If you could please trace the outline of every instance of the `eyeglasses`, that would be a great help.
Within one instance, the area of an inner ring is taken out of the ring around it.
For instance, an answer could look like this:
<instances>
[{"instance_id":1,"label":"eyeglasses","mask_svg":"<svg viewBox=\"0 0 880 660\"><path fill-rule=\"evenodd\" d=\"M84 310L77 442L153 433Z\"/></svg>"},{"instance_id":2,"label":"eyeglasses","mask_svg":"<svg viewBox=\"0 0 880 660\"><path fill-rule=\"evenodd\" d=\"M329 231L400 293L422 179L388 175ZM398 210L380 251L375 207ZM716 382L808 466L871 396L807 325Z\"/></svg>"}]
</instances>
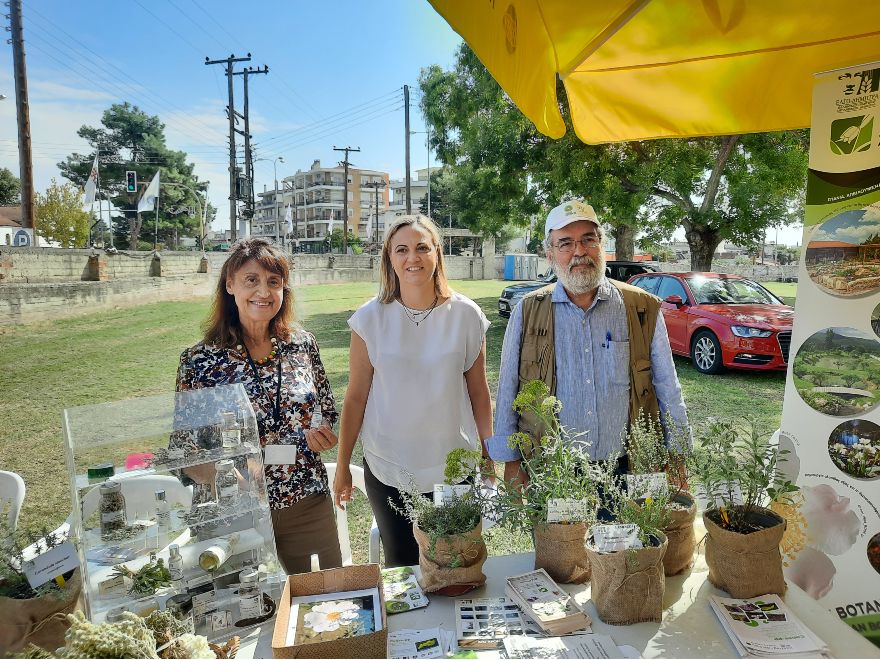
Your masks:
<instances>
[{"instance_id":1,"label":"eyeglasses","mask_svg":"<svg viewBox=\"0 0 880 660\"><path fill-rule=\"evenodd\" d=\"M587 249L594 249L600 246L601 240L597 234L584 235L581 239L575 240L566 238L556 242L555 247L560 253L569 253L574 251L576 243L579 243Z\"/></svg>"}]
</instances>

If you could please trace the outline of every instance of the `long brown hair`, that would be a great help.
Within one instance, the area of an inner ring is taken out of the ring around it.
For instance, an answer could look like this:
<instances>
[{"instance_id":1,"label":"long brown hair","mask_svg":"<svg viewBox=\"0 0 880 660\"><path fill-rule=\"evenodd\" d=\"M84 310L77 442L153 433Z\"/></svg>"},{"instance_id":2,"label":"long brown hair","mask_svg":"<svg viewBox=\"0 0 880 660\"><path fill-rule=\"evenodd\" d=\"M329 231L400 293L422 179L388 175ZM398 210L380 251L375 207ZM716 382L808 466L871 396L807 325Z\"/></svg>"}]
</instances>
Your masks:
<instances>
[{"instance_id":1,"label":"long brown hair","mask_svg":"<svg viewBox=\"0 0 880 660\"><path fill-rule=\"evenodd\" d=\"M257 238L239 240L232 247L219 275L210 315L204 324L204 343L224 347L233 347L243 342L238 309L233 295L226 290L227 280L233 277L244 264L252 259L269 271L281 276L283 283L283 298L281 307L270 323L270 336L286 339L290 336L295 320L293 305L293 294L290 284L290 269L288 261L283 252L266 240Z\"/></svg>"},{"instance_id":2,"label":"long brown hair","mask_svg":"<svg viewBox=\"0 0 880 660\"><path fill-rule=\"evenodd\" d=\"M429 233L437 258L437 265L434 274L434 284L435 294L441 298L448 298L451 294L445 268L445 264L441 247L441 239L439 230L434 222L426 216L419 214L402 216L396 220L388 229L383 245L380 264L380 287L378 299L381 303L388 304L399 298L400 294L400 283L391 263L390 256L392 239L396 232L403 227L410 226L421 228Z\"/></svg>"}]
</instances>

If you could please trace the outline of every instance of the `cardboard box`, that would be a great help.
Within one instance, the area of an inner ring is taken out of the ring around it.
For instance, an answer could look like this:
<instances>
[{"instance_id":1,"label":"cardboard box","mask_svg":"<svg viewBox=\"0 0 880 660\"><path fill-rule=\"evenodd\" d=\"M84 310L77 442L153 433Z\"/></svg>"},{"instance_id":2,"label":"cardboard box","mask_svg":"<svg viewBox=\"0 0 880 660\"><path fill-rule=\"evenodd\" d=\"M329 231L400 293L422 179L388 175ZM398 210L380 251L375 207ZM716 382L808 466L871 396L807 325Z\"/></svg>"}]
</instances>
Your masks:
<instances>
[{"instance_id":1,"label":"cardboard box","mask_svg":"<svg viewBox=\"0 0 880 660\"><path fill-rule=\"evenodd\" d=\"M288 576L278 608L272 642L273 658L387 658L387 638L388 632L380 568L378 564L365 564L305 573ZM380 600L379 609L382 619L382 630L361 636L302 645L286 646L292 597L317 595L366 589L377 588Z\"/></svg>"}]
</instances>

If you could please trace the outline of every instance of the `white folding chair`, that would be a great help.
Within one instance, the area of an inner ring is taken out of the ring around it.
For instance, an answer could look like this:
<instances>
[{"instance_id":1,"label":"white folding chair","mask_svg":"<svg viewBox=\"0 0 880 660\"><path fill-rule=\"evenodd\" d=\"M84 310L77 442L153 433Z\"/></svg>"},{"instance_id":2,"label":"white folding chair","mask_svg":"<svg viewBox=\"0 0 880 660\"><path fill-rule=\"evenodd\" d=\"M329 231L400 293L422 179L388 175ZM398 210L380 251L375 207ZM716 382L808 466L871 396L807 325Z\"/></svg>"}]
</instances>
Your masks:
<instances>
[{"instance_id":1,"label":"white folding chair","mask_svg":"<svg viewBox=\"0 0 880 660\"><path fill-rule=\"evenodd\" d=\"M6 515L9 526L12 531L16 530L19 514L25 497L26 489L25 482L16 472L0 471L0 515Z\"/></svg>"},{"instance_id":2,"label":"white folding chair","mask_svg":"<svg viewBox=\"0 0 880 660\"><path fill-rule=\"evenodd\" d=\"M352 565L352 555L348 522L347 517L347 511L334 506L336 516L337 532L344 566ZM374 517L371 524L369 543L369 562L374 563L379 563L380 540L378 527ZM363 467L350 465L353 487L359 490L366 496L366 491ZM335 477L336 463L325 463L329 482L332 486Z\"/></svg>"}]
</instances>

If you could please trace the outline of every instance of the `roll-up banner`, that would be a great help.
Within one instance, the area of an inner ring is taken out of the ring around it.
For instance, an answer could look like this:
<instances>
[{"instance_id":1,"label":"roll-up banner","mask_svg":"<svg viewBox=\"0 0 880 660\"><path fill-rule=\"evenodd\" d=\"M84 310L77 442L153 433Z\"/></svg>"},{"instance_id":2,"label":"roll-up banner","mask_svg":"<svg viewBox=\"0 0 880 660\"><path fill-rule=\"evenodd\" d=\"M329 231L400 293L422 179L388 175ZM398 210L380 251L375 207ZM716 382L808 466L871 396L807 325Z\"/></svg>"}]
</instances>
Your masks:
<instances>
[{"instance_id":1,"label":"roll-up banner","mask_svg":"<svg viewBox=\"0 0 880 660\"><path fill-rule=\"evenodd\" d=\"M785 544L794 554L785 576L880 647L880 404L880 116L880 61L819 74L815 77L805 218L794 323L779 443L791 452L783 469L797 478L802 498Z\"/></svg>"}]
</instances>

